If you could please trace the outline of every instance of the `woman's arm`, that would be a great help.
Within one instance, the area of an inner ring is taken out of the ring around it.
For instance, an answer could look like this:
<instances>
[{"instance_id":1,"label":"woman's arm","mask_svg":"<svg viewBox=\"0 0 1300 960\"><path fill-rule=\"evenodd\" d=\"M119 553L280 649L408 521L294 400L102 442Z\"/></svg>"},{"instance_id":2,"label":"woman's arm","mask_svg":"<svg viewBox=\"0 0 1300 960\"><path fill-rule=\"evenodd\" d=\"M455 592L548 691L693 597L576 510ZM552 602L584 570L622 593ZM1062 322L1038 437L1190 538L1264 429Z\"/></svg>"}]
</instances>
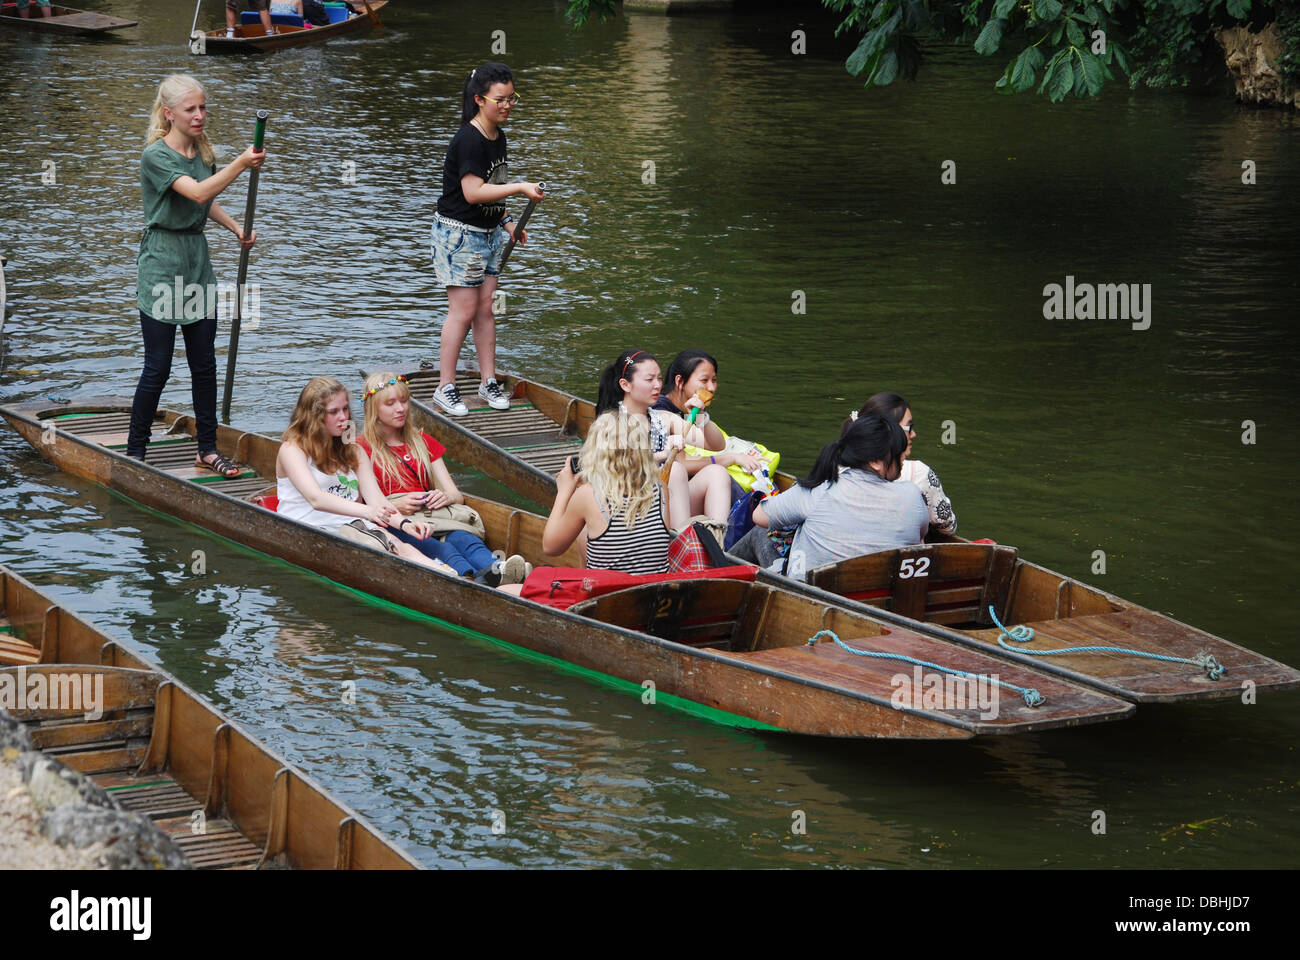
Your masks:
<instances>
[{"instance_id":1,"label":"woman's arm","mask_svg":"<svg viewBox=\"0 0 1300 960\"><path fill-rule=\"evenodd\" d=\"M506 184L489 184L476 174L469 173L464 175L461 180L462 192L467 202L474 204L493 204L518 194L539 202L544 199L544 193L536 183L522 182Z\"/></svg>"},{"instance_id":2,"label":"woman's arm","mask_svg":"<svg viewBox=\"0 0 1300 960\"><path fill-rule=\"evenodd\" d=\"M546 555L556 557L562 555L573 543L587 525L587 504L595 505L590 485L583 484L579 492L579 482L572 472L567 459L557 478L557 495L544 529L541 548Z\"/></svg>"},{"instance_id":3,"label":"woman's arm","mask_svg":"<svg viewBox=\"0 0 1300 960\"><path fill-rule=\"evenodd\" d=\"M241 248L251 248L256 240L256 230L246 239L242 227L214 201L209 209L209 218L232 232L239 240Z\"/></svg>"},{"instance_id":4,"label":"woman's arm","mask_svg":"<svg viewBox=\"0 0 1300 960\"><path fill-rule=\"evenodd\" d=\"M452 504L464 504L464 497L455 484L442 458L438 457L432 464L432 473L437 489L430 491L430 496L425 506L430 509L436 509Z\"/></svg>"},{"instance_id":5,"label":"woman's arm","mask_svg":"<svg viewBox=\"0 0 1300 960\"><path fill-rule=\"evenodd\" d=\"M251 145L247 150L224 168L200 182L189 176L182 176L172 183L172 189L196 203L201 205L211 202L245 170L251 168L260 168L263 164L266 156L265 151L256 151Z\"/></svg>"}]
</instances>

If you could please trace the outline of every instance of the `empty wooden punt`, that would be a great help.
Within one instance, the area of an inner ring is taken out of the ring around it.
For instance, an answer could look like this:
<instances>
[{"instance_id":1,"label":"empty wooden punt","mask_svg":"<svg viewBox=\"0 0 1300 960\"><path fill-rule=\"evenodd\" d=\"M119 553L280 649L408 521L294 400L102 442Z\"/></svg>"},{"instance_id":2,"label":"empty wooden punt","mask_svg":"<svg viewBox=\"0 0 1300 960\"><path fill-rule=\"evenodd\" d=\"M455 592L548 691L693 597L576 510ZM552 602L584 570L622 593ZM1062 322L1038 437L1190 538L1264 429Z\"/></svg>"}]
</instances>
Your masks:
<instances>
[{"instance_id":1,"label":"empty wooden punt","mask_svg":"<svg viewBox=\"0 0 1300 960\"><path fill-rule=\"evenodd\" d=\"M797 597L766 607L767 597L789 593L782 590L737 591L728 580L663 588L660 594L673 609L705 605L711 610L731 608L726 644L706 631L681 631L666 637L623 624L622 614L602 621L606 607L585 608L592 616L538 605L460 578L450 578L270 512L252 502L261 491L272 491L278 440L219 426L218 449L250 467L240 478L196 477L192 418L160 411L147 465L123 455L130 401L106 398L62 406L46 401L0 407L0 413L41 453L63 469L117 490L145 505L396 604L637 685L651 682L660 696L678 697L719 713L723 722L803 734L843 737L966 737L1068 726L1128 716L1131 705L1033 669L902 628L882 626L864 614L850 614L845 638L870 638L926 654L917 658L946 665L952 659L1018 675L1050 698L1024 717L1007 708L999 721L973 719L964 711L895 706L859 663L840 663L829 647L802 658L768 650L805 642L821 628L835 629L845 612L811 598ZM465 498L484 518L488 544L540 562L544 517L479 498ZM573 567L579 563L576 547L558 561ZM768 637L761 649L750 649L750 633ZM790 631L779 644L772 636L777 627ZM899 662L891 674L907 673L908 666Z\"/></svg>"},{"instance_id":2,"label":"empty wooden punt","mask_svg":"<svg viewBox=\"0 0 1300 960\"><path fill-rule=\"evenodd\" d=\"M51 5L51 17L41 17L39 10L32 10L32 16L25 18L17 15L16 9L5 4L0 10L0 25L57 33L92 35L135 26L139 22L70 7Z\"/></svg>"},{"instance_id":3,"label":"empty wooden punt","mask_svg":"<svg viewBox=\"0 0 1300 960\"><path fill-rule=\"evenodd\" d=\"M457 370L457 386L470 411L465 417L450 417L431 401L440 376L432 370L408 369L402 373L411 389L413 405L432 420L428 430L439 439L452 459L474 467L533 502L548 507L554 502L556 491L555 477L567 456L577 453L595 416L594 404L559 389L507 374L497 374L503 391L512 399L510 411L493 410L476 397L481 380L478 370ZM781 490L794 482L794 476L780 472L773 480Z\"/></svg>"},{"instance_id":4,"label":"empty wooden punt","mask_svg":"<svg viewBox=\"0 0 1300 960\"><path fill-rule=\"evenodd\" d=\"M144 814L174 839L196 868L415 869L420 865L351 810L329 797L323 788L285 762L169 674L143 660L55 602L19 575L0 565L0 674L10 674L11 689L30 689L41 676L48 690L80 677L75 701L35 703L7 712L27 726L35 748L90 777L128 810ZM86 717L90 704L80 697L100 688L97 716Z\"/></svg>"},{"instance_id":5,"label":"empty wooden punt","mask_svg":"<svg viewBox=\"0 0 1300 960\"><path fill-rule=\"evenodd\" d=\"M956 542L918 545L858 557L808 570L808 584L762 571L759 579L797 590L828 602L837 599L849 608L870 612L887 620L1003 656L1140 703L1240 697L1244 682L1259 688L1293 689L1300 685L1300 672L1260 654L1020 558L1015 547L983 543ZM1190 661L1209 653L1227 672L1213 680L1204 667L1113 652L1034 655L1031 651L1100 646L1121 648ZM1008 628L1020 625L1035 631L1032 640L1022 643L1004 637L993 616Z\"/></svg>"}]
</instances>

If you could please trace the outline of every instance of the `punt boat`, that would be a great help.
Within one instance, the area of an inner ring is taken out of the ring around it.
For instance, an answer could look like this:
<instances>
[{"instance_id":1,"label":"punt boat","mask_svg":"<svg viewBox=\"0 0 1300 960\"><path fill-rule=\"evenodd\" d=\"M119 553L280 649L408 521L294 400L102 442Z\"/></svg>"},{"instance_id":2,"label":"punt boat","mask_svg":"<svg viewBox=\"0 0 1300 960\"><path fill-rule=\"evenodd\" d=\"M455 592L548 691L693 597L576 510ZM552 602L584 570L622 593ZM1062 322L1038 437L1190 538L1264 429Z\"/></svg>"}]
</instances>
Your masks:
<instances>
[{"instance_id":1,"label":"punt boat","mask_svg":"<svg viewBox=\"0 0 1300 960\"><path fill-rule=\"evenodd\" d=\"M298 868L303 869L421 869L417 862L309 778L285 762L169 674L142 659L53 600L15 572L0 565L0 678L7 676L9 690L29 691L40 684L47 690L76 688L76 697L6 711L25 725L36 749L89 777L128 810L146 815L175 841L196 869ZM82 693L99 703L89 719Z\"/></svg>"},{"instance_id":2,"label":"punt boat","mask_svg":"<svg viewBox=\"0 0 1300 960\"><path fill-rule=\"evenodd\" d=\"M1014 547L936 534L925 544L853 558L807 572L807 583L761 569L757 580L885 620L889 623L986 651L1139 703L1238 697L1244 680L1259 686L1286 689L1300 686L1300 672L1240 646L1023 559ZM453 459L471 465L539 504L550 505L555 497L555 476L567 456L577 452L594 417L594 404L562 391L515 376L499 377L513 407L499 412L484 405L459 418L448 416L430 400L439 379L436 371L412 370L406 374L414 405L438 424L434 432ZM457 385L463 397L474 398L480 381L477 370L458 370ZM794 483L794 476L781 472L774 480L781 490ZM1101 646L1109 650L1065 653L1049 651ZM1214 680L1207 656L1227 670ZM1014 640L1008 630L1019 627L1032 638Z\"/></svg>"},{"instance_id":3,"label":"punt boat","mask_svg":"<svg viewBox=\"0 0 1300 960\"><path fill-rule=\"evenodd\" d=\"M267 52L322 42L342 36L348 36L383 27L377 12L388 4L388 0L357 0L358 5L364 5L365 13L352 13L345 19L321 26L302 26L273 20L274 34L267 34L259 19L254 23L244 23L235 27L235 37L227 37L225 28L204 32L197 31L190 36L189 47L191 53L197 55L242 54Z\"/></svg>"},{"instance_id":4,"label":"punt boat","mask_svg":"<svg viewBox=\"0 0 1300 960\"><path fill-rule=\"evenodd\" d=\"M800 734L853 738L959 739L1074 726L1127 717L1133 704L1031 667L895 625L772 585L739 580L705 579L648 584L560 610L414 565L271 512L262 504L274 489L274 464L280 441L223 425L217 429L220 452L248 466L241 476L225 479L195 468L194 421L169 410L158 413L146 464L124 456L130 400L109 398L64 404L41 401L0 406L0 413L35 449L64 470L116 490L141 504L408 609L592 671L629 681L639 697L646 688L671 705L675 698L732 725ZM489 545L540 563L543 517L480 498L465 497L484 519ZM967 697L903 700L899 677L911 678L923 662L927 671L957 671L1008 685L993 714ZM833 631L845 646L831 641L809 644L823 631ZM1037 690L1046 701L1032 707L1024 690ZM559 562L578 566L577 550L573 547Z\"/></svg>"},{"instance_id":5,"label":"punt boat","mask_svg":"<svg viewBox=\"0 0 1300 960\"><path fill-rule=\"evenodd\" d=\"M31 17L25 18L18 15L16 5L4 2L0 7L0 25L57 33L90 35L105 34L110 31L136 26L139 22L70 7L51 5L51 17L44 17L35 9Z\"/></svg>"}]
</instances>

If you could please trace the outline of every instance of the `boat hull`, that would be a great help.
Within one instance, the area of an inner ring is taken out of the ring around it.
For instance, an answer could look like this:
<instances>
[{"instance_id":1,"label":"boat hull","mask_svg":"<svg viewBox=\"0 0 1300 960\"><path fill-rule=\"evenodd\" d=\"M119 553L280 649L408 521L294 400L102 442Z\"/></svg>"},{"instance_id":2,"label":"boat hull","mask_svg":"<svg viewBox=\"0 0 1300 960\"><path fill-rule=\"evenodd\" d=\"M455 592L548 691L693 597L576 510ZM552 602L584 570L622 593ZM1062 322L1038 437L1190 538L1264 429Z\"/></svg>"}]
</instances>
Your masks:
<instances>
[{"instance_id":1,"label":"boat hull","mask_svg":"<svg viewBox=\"0 0 1300 960\"><path fill-rule=\"evenodd\" d=\"M378 11L387 5L387 0L371 0L370 7L376 16L363 14L332 24L307 28L277 26L277 34L267 35L260 24L238 26L235 38L227 37L223 29L194 34L190 40L190 53L197 55L221 55L263 53L318 43L339 37L356 35L382 27L377 15Z\"/></svg>"},{"instance_id":2,"label":"boat hull","mask_svg":"<svg viewBox=\"0 0 1300 960\"><path fill-rule=\"evenodd\" d=\"M82 35L105 35L111 31L137 26L138 22L69 7L51 6L52 17L33 16L26 18L15 16L0 16L0 25L42 32Z\"/></svg>"}]
</instances>

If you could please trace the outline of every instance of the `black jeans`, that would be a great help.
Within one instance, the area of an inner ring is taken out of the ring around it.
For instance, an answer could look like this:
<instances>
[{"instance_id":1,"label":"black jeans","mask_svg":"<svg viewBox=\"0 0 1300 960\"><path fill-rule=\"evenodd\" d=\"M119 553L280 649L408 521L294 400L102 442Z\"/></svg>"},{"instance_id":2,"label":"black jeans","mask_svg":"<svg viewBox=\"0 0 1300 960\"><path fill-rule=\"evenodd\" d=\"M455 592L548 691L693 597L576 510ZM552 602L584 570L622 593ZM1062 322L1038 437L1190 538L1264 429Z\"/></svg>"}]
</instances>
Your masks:
<instances>
[{"instance_id":1,"label":"black jeans","mask_svg":"<svg viewBox=\"0 0 1300 960\"><path fill-rule=\"evenodd\" d=\"M141 310L140 321L145 350L144 365L134 398L127 444L127 456L144 457L161 394L169 377L174 351L177 326L182 331L192 383L192 398L200 456L216 451L216 361L214 347L218 323L215 317L182 325L156 321Z\"/></svg>"}]
</instances>

